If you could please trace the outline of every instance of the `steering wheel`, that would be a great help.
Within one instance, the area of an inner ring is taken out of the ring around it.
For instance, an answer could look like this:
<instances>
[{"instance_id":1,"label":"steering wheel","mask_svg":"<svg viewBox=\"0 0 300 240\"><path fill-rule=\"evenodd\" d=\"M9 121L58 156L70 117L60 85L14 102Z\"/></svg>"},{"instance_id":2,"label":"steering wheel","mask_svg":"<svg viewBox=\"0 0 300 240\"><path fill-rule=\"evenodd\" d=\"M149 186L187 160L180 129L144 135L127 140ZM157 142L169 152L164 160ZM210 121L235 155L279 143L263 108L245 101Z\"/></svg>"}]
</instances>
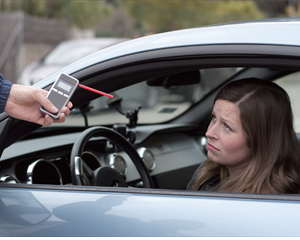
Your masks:
<instances>
[{"instance_id":1,"label":"steering wheel","mask_svg":"<svg viewBox=\"0 0 300 240\"><path fill-rule=\"evenodd\" d=\"M135 149L122 135L115 131L105 127L92 127L82 132L74 144L72 149L70 163L72 182L75 185L83 185L106 186L118 186L127 187L125 180L118 172L110 167L100 167L94 170L93 170L82 160L82 156L83 150L87 142L91 138L95 135L104 137L114 142L127 153L133 162L137 169L141 177L143 183L143 187L148 188L154 187L149 174L141 158Z\"/></svg>"}]
</instances>

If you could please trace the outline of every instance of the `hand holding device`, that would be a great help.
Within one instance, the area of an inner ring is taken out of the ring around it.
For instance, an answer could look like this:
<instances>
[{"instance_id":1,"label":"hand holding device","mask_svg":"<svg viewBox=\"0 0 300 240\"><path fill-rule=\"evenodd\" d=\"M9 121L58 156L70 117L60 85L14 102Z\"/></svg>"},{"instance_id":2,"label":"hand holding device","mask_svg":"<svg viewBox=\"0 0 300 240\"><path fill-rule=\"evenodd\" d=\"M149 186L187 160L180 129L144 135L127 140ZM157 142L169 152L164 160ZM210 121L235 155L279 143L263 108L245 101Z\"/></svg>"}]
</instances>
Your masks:
<instances>
[{"instance_id":1,"label":"hand holding device","mask_svg":"<svg viewBox=\"0 0 300 240\"><path fill-rule=\"evenodd\" d=\"M41 106L40 108L41 112L47 114L53 118L56 119L58 118L61 112L62 108L66 105L73 94L79 82L77 79L70 76L66 74L62 73L54 83L48 93L47 97L53 104L58 110L58 111L59 112L55 113L48 112L45 108Z\"/></svg>"},{"instance_id":2,"label":"hand holding device","mask_svg":"<svg viewBox=\"0 0 300 240\"><path fill-rule=\"evenodd\" d=\"M109 94L105 93L89 87L79 84L79 82L76 78L72 77L69 75L62 73L54 83L48 93L47 97L53 104L58 110L58 112L54 114L48 111L43 107L41 105L40 109L43 113L47 114L53 118L56 119L58 118L61 112L62 108L66 105L73 94L77 86L79 86L84 89L112 98L113 98L113 96Z\"/></svg>"}]
</instances>

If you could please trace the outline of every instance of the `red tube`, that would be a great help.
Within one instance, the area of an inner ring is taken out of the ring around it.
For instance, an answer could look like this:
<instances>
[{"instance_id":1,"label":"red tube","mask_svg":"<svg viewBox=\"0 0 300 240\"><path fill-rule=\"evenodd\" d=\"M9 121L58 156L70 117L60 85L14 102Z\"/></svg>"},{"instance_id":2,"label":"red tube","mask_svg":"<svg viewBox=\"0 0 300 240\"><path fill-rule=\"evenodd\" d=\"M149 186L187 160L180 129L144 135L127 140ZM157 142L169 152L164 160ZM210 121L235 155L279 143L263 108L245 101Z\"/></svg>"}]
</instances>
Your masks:
<instances>
[{"instance_id":1,"label":"red tube","mask_svg":"<svg viewBox=\"0 0 300 240\"><path fill-rule=\"evenodd\" d=\"M92 88L86 86L81 84L78 84L78 86L82 88L93 92L98 94L106 96L110 98L113 98L113 95L108 94Z\"/></svg>"}]
</instances>

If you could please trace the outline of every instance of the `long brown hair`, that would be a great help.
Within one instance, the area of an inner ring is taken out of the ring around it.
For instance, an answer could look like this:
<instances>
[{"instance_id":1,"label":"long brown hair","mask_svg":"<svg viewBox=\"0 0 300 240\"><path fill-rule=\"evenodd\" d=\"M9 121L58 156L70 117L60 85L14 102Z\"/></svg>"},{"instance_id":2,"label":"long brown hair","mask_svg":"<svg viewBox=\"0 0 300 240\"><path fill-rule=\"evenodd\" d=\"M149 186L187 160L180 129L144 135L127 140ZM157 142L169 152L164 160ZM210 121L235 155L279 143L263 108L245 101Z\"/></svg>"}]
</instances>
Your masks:
<instances>
[{"instance_id":1,"label":"long brown hair","mask_svg":"<svg viewBox=\"0 0 300 240\"><path fill-rule=\"evenodd\" d=\"M255 78L248 78L228 83L216 96L215 101L219 100L225 100L234 103L239 107L242 126L247 136L247 142L252 154L252 159L248 166L240 175L230 178L229 173L226 167L213 162L209 159L203 163L194 185L193 189L196 190L206 182L216 178L220 178L220 183L214 187L214 191L231 192L264 193L298 193L300 189L300 149L297 137L293 127L293 117L290 100L288 94L279 86L272 82Z\"/></svg>"}]
</instances>

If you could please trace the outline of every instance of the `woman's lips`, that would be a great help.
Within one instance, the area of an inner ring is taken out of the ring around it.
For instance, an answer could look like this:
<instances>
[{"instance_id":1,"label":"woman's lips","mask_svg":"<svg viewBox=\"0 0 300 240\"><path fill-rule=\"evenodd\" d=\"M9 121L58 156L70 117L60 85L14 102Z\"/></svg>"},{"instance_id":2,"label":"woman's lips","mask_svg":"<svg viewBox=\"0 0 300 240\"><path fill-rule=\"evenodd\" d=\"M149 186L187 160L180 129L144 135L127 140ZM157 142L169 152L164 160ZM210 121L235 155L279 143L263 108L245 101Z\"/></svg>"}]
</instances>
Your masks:
<instances>
[{"instance_id":1,"label":"woman's lips","mask_svg":"<svg viewBox=\"0 0 300 240\"><path fill-rule=\"evenodd\" d=\"M208 150L220 151L218 150L220 149L218 149L209 143L208 142L206 146Z\"/></svg>"}]
</instances>

